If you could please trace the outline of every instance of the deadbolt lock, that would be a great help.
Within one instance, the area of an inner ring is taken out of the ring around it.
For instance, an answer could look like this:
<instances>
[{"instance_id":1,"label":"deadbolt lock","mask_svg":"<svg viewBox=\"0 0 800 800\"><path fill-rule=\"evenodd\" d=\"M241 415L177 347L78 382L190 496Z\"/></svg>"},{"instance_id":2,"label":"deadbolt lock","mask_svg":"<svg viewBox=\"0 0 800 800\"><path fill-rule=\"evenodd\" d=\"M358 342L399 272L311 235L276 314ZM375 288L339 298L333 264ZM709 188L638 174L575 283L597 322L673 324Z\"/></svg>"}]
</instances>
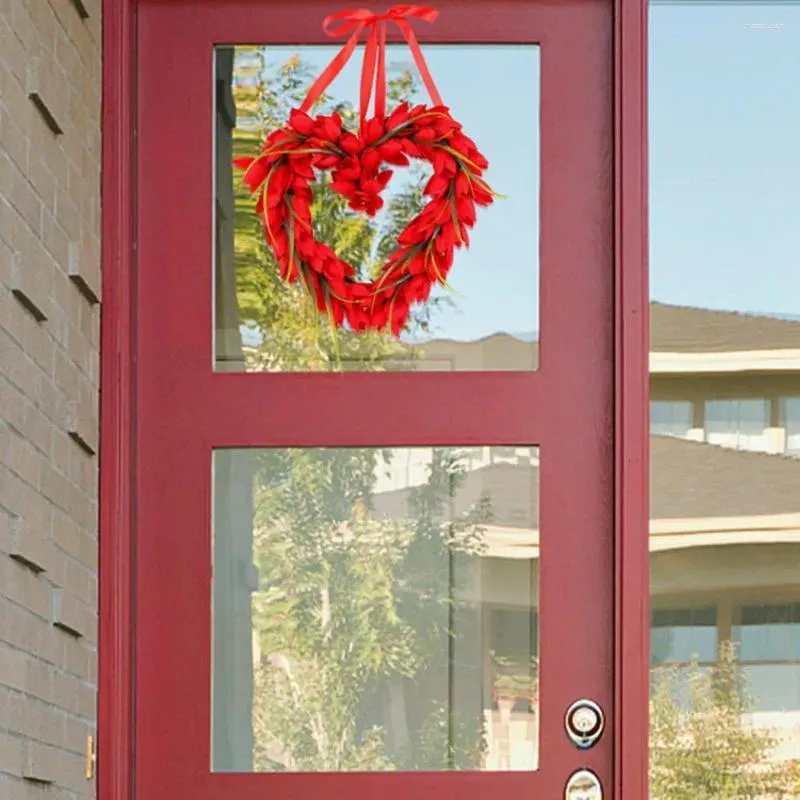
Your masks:
<instances>
[{"instance_id":1,"label":"deadbolt lock","mask_svg":"<svg viewBox=\"0 0 800 800\"><path fill-rule=\"evenodd\" d=\"M580 699L572 704L567 710L565 717L565 726L567 734L574 745L580 749L588 749L594 746L600 738L604 730L605 722L603 711L597 703L588 699Z\"/></svg>"}]
</instances>

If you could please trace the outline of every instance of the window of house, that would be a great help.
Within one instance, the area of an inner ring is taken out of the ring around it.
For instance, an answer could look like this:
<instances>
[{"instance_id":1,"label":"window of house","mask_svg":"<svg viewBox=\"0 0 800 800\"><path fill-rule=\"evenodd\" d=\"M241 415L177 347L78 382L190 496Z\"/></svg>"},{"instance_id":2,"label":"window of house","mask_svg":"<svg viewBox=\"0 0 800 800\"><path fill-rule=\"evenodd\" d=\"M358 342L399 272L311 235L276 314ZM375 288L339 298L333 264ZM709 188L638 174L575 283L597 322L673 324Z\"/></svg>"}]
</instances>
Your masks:
<instances>
[{"instance_id":1,"label":"window of house","mask_svg":"<svg viewBox=\"0 0 800 800\"><path fill-rule=\"evenodd\" d=\"M785 430L785 454L800 458L800 397L788 397L781 399L780 408L780 424Z\"/></svg>"},{"instance_id":2,"label":"window of house","mask_svg":"<svg viewBox=\"0 0 800 800\"><path fill-rule=\"evenodd\" d=\"M746 450L769 451L766 430L769 424L769 401L765 399L731 399L707 401L705 405L705 427L706 441L720 446Z\"/></svg>"},{"instance_id":3,"label":"window of house","mask_svg":"<svg viewBox=\"0 0 800 800\"><path fill-rule=\"evenodd\" d=\"M496 706L506 696L513 701L513 710L517 712L529 712L535 702L537 689L537 677L536 660L538 653L538 615L535 609L527 607L493 607L490 616L490 637L493 666L493 678L492 705Z\"/></svg>"},{"instance_id":4,"label":"window of house","mask_svg":"<svg viewBox=\"0 0 800 800\"><path fill-rule=\"evenodd\" d=\"M681 708L688 709L691 704L691 692L688 678L695 666L699 666L699 673L704 673L716 659L718 643L717 610L715 606L654 609L651 615L651 678L650 687L651 695L664 691L668 692Z\"/></svg>"},{"instance_id":5,"label":"window of house","mask_svg":"<svg viewBox=\"0 0 800 800\"><path fill-rule=\"evenodd\" d=\"M733 629L733 637L738 646L743 675L753 702L753 710L759 712L786 711L800 711L800 602L779 604L761 604L740 606L736 615L738 622Z\"/></svg>"},{"instance_id":6,"label":"window of house","mask_svg":"<svg viewBox=\"0 0 800 800\"><path fill-rule=\"evenodd\" d=\"M651 615L651 666L670 664L688 664L694 661L701 663L710 663L716 659L717 649L717 614L715 606L705 606L688 608L654 609Z\"/></svg>"},{"instance_id":7,"label":"window of house","mask_svg":"<svg viewBox=\"0 0 800 800\"><path fill-rule=\"evenodd\" d=\"M650 405L650 426L652 434L676 436L686 438L692 426L693 418L693 410L692 403L685 401L653 401Z\"/></svg>"}]
</instances>

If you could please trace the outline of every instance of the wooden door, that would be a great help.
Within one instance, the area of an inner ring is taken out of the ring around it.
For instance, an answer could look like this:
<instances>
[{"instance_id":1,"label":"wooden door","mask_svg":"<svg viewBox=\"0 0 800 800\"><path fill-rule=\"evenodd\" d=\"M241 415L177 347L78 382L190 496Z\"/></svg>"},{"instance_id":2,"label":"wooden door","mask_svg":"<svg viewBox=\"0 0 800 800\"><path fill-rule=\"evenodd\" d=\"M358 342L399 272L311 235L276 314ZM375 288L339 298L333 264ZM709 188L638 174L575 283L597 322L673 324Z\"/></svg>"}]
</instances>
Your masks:
<instances>
[{"instance_id":1,"label":"wooden door","mask_svg":"<svg viewBox=\"0 0 800 800\"><path fill-rule=\"evenodd\" d=\"M435 25L414 25L422 45L438 45L443 63L465 46L474 55L451 62L467 86L453 115L485 109L491 161L536 158L538 168L492 219L496 233L475 247L505 292L483 298L477 287L470 302L488 321L534 307L528 331L449 336L458 324L448 310L443 335L366 344L345 331L334 359L326 330L316 339L296 321L297 296L258 270L271 266L246 222L253 208L238 189L230 161L293 90L299 62L318 45L337 46L320 29L323 16L340 9L325 0L141 0L138 17L136 513L135 793L146 800L287 797L449 797L472 800L492 795L558 798L573 771L591 768L611 794L613 719L613 315L612 6L602 0L463 0L441 3ZM606 712L607 731L592 749L578 750L564 733L564 712L578 698L593 698ZM499 65L526 63L523 49L535 50L536 71L500 75ZM529 254L504 242L504 214L514 214L513 236L534 247ZM506 107L480 83L489 72ZM272 66L260 59L261 49L282 55ZM268 78L281 84L283 96L264 86ZM505 139L488 124L509 128Z\"/></svg>"}]
</instances>

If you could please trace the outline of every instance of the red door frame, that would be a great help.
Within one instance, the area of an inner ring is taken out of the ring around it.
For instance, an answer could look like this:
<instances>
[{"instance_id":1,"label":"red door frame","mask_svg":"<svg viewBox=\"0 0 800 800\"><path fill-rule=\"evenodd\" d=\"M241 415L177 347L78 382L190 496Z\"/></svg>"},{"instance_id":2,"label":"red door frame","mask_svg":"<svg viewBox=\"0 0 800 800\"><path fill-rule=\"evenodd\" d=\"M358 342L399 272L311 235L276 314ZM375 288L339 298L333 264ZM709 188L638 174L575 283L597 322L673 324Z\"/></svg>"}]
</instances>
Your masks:
<instances>
[{"instance_id":1,"label":"red door frame","mask_svg":"<svg viewBox=\"0 0 800 800\"><path fill-rule=\"evenodd\" d=\"M104 290L101 366L101 494L99 731L98 790L100 800L133 800L132 785L134 650L134 510L131 499L134 471L134 380L133 341L135 186L135 40L136 0L104 0L103 278ZM648 338L646 162L646 0L614 0L615 144L615 512L615 654L616 658L614 798L645 800L647 780L648 551L647 544L647 390Z\"/></svg>"}]
</instances>

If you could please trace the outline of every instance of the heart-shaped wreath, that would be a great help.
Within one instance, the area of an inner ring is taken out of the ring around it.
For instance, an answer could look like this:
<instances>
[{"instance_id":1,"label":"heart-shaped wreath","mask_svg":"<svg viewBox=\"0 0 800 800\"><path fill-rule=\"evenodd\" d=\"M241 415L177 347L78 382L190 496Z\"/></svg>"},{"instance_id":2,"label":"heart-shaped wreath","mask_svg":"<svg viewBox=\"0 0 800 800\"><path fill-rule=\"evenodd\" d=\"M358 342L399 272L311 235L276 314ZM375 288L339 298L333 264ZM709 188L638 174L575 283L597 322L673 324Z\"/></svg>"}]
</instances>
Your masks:
<instances>
[{"instance_id":1,"label":"heart-shaped wreath","mask_svg":"<svg viewBox=\"0 0 800 800\"><path fill-rule=\"evenodd\" d=\"M281 278L290 283L300 282L313 299L319 312L327 314L336 328L346 322L353 331L390 328L396 337L405 326L413 303L426 303L435 284L445 285L454 260L455 249L469 244L469 230L476 222L476 205L489 206L495 196L482 176L489 163L442 102L406 17L433 21L438 14L431 8L401 5L380 16L365 10L340 12L325 19L322 27L331 35L353 32L347 44L312 86L301 108L291 110L288 125L269 134L258 157L239 159L234 163L245 170L243 181L257 198L256 210L262 221L266 239L280 267ZM315 238L311 211L313 182L321 171L332 170L331 188L346 198L349 208L374 216L383 204L381 195L393 173L389 166L408 166L410 158L427 161L434 171L423 192L430 200L398 237L397 246L372 282L359 281L358 270L340 258L330 247ZM407 41L432 100L433 106L402 104L385 116L385 42L387 21L395 21ZM364 28L370 28L361 80L361 119L358 133L346 130L338 114L311 117L307 112L348 61ZM367 119L373 76L376 70L375 115Z\"/></svg>"}]
</instances>

